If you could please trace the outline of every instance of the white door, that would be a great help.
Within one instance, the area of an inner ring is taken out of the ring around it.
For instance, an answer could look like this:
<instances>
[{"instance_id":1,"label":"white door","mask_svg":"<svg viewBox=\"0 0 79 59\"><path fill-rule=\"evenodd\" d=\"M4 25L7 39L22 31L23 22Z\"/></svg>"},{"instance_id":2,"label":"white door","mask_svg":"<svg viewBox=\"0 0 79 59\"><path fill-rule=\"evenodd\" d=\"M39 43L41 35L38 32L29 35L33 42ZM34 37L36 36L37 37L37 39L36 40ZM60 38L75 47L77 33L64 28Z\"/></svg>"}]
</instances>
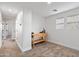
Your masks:
<instances>
[{"instance_id":1,"label":"white door","mask_svg":"<svg viewBox=\"0 0 79 59\"><path fill-rule=\"evenodd\" d=\"M0 11L0 49L2 45L2 16Z\"/></svg>"}]
</instances>

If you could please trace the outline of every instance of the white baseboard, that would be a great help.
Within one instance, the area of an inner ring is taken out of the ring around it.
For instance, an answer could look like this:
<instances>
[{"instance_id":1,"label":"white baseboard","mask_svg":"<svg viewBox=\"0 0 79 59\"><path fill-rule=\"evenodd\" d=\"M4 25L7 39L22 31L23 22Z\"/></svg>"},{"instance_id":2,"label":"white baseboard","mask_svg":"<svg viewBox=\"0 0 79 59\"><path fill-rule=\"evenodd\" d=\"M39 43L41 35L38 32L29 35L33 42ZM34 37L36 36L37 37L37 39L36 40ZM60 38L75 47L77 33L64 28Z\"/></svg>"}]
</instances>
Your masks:
<instances>
[{"instance_id":1,"label":"white baseboard","mask_svg":"<svg viewBox=\"0 0 79 59\"><path fill-rule=\"evenodd\" d=\"M27 49L23 49L22 52L24 52L32 49L30 48L25 48Z\"/></svg>"},{"instance_id":2,"label":"white baseboard","mask_svg":"<svg viewBox=\"0 0 79 59\"><path fill-rule=\"evenodd\" d=\"M64 46L64 44L60 42L55 41L51 41L49 40L47 41L53 43L58 44Z\"/></svg>"},{"instance_id":3,"label":"white baseboard","mask_svg":"<svg viewBox=\"0 0 79 59\"><path fill-rule=\"evenodd\" d=\"M15 40L21 51L24 52L22 47L20 45L17 40Z\"/></svg>"},{"instance_id":4,"label":"white baseboard","mask_svg":"<svg viewBox=\"0 0 79 59\"><path fill-rule=\"evenodd\" d=\"M79 51L79 48L77 48L71 47L63 43L55 41L51 41L49 40L47 41L53 43L64 46L65 47L66 47Z\"/></svg>"},{"instance_id":5,"label":"white baseboard","mask_svg":"<svg viewBox=\"0 0 79 59\"><path fill-rule=\"evenodd\" d=\"M15 40L21 51L23 52L27 51L31 49L31 47L29 48L23 49L25 48L21 47L17 40Z\"/></svg>"}]
</instances>

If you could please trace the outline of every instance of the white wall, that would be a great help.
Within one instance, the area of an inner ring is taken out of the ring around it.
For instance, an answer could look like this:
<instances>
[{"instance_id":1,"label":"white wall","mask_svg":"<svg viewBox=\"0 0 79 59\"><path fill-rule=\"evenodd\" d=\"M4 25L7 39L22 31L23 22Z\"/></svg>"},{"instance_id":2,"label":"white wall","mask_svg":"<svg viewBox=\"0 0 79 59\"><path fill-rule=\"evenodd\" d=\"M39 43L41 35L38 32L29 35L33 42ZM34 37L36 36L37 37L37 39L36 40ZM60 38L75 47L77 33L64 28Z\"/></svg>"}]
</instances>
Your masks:
<instances>
[{"instance_id":1,"label":"white wall","mask_svg":"<svg viewBox=\"0 0 79 59\"><path fill-rule=\"evenodd\" d=\"M32 22L31 24L32 20L32 12L29 10L25 8L24 7L24 11L23 9L24 13L23 26L23 35L22 33L23 37L23 51L26 51L31 49L32 48L31 35L31 28L32 24L31 26Z\"/></svg>"},{"instance_id":2,"label":"white wall","mask_svg":"<svg viewBox=\"0 0 79 59\"><path fill-rule=\"evenodd\" d=\"M23 52L31 49L32 44L31 41L31 26L32 16L32 12L29 10L25 8L23 8L23 15L20 16L19 20L17 16L16 23L16 32L17 30L16 35L16 39L17 37L16 41L18 45ZM22 19L21 16L23 16ZM20 25L21 23L21 27Z\"/></svg>"},{"instance_id":3,"label":"white wall","mask_svg":"<svg viewBox=\"0 0 79 59\"><path fill-rule=\"evenodd\" d=\"M71 48L79 50L79 29L71 30L67 30L66 27L67 27L66 24L67 26L66 21L67 16L78 14L79 14L79 8L78 8L64 12L54 15L50 16L46 18L46 28L48 35L48 41L52 42L66 46ZM56 29L56 18L61 18L59 17L64 17L65 19L65 28L63 29L58 29L60 30Z\"/></svg>"},{"instance_id":4,"label":"white wall","mask_svg":"<svg viewBox=\"0 0 79 59\"><path fill-rule=\"evenodd\" d=\"M23 11L21 11L17 14L16 23L16 41L21 50L23 50L23 39L22 36L23 38L22 34L23 30L22 31L23 25L22 27L23 15ZM21 25L20 26L20 24L21 24Z\"/></svg>"},{"instance_id":5,"label":"white wall","mask_svg":"<svg viewBox=\"0 0 79 59\"><path fill-rule=\"evenodd\" d=\"M42 17L40 17L42 16L37 14L37 13L32 12L32 32L37 33L43 30L43 26L44 27L46 26L43 24L45 24L44 21L45 23L45 19Z\"/></svg>"}]
</instances>

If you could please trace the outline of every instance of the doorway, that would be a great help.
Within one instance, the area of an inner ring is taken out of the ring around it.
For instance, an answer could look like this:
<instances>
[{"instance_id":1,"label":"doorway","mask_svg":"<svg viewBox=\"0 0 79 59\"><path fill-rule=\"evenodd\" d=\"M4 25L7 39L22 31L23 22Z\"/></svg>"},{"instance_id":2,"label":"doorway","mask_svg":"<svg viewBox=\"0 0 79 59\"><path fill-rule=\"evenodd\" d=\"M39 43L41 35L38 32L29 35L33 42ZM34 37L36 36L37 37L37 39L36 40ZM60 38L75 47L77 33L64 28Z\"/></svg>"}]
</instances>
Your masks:
<instances>
[{"instance_id":1,"label":"doorway","mask_svg":"<svg viewBox=\"0 0 79 59\"><path fill-rule=\"evenodd\" d=\"M17 14L12 14L11 12L3 11L2 9L2 40L10 39L14 39L15 37L15 31L16 33L15 28L16 18Z\"/></svg>"},{"instance_id":2,"label":"doorway","mask_svg":"<svg viewBox=\"0 0 79 59\"><path fill-rule=\"evenodd\" d=\"M1 32L1 38L2 38L0 42L2 42L1 46L2 48L6 47L9 48L9 45L7 45L9 42L10 44L10 47L15 47L13 45L15 44L11 44L12 43L14 43L15 42L16 44L16 22L19 11L17 11L17 10L13 8L9 8L5 7L6 8L2 8L1 11L1 20L0 18L1 22L0 21L1 25L2 28L1 29L2 34Z\"/></svg>"}]
</instances>

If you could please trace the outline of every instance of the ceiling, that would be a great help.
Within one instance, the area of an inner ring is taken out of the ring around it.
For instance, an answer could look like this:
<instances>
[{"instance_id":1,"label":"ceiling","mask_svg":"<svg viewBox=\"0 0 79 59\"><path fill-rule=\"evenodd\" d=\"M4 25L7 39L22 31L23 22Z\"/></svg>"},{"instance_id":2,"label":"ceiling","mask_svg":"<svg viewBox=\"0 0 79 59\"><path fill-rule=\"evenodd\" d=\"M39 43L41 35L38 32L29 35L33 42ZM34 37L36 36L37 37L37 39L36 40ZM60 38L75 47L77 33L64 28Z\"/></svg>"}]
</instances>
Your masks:
<instances>
[{"instance_id":1,"label":"ceiling","mask_svg":"<svg viewBox=\"0 0 79 59\"><path fill-rule=\"evenodd\" d=\"M79 7L79 2L53 2L50 4L49 4L46 2L13 2L15 3L11 2L4 2L6 3L2 2L4 3L0 3L0 7L4 5L5 6L10 6L10 5L14 7L26 7L26 8L31 10L36 13L44 17L45 17L56 14L62 12L72 9ZM9 15L13 15L11 12ZM55 9L58 11L53 11Z\"/></svg>"}]
</instances>

